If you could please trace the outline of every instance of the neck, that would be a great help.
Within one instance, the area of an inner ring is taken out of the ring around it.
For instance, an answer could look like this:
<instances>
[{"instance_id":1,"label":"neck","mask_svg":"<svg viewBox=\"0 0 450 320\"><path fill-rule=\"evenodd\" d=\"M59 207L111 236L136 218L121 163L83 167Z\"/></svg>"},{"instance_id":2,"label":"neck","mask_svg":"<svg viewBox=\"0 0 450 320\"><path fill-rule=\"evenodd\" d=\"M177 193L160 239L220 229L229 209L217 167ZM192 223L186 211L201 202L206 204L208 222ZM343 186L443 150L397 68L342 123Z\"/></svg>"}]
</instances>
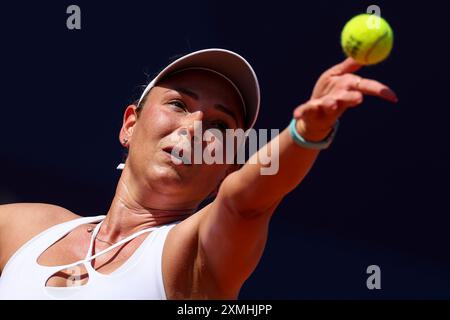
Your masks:
<instances>
[{"instance_id":1,"label":"neck","mask_svg":"<svg viewBox=\"0 0 450 320\"><path fill-rule=\"evenodd\" d=\"M141 230L185 219L196 212L198 204L194 203L177 203L175 199L166 195L161 195L149 190L144 191L143 189L133 190L131 186L136 184L127 183L123 173L120 179L110 208L99 232L99 236L102 240L114 243L132 234Z\"/></svg>"}]
</instances>

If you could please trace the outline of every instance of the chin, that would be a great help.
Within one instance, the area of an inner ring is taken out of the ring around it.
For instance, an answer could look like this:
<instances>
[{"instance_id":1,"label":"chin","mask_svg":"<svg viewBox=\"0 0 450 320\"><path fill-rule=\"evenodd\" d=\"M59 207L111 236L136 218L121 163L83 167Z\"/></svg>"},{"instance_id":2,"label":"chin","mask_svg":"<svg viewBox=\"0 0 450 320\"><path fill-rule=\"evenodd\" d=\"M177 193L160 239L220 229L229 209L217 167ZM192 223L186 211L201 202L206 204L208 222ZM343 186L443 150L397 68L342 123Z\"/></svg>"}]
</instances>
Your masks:
<instances>
[{"instance_id":1,"label":"chin","mask_svg":"<svg viewBox=\"0 0 450 320\"><path fill-rule=\"evenodd\" d=\"M166 190L162 193L170 192L174 192L179 191L187 187L189 183L186 178L183 174L178 168L166 165L154 165L146 172L147 179L155 189L156 185L158 190Z\"/></svg>"}]
</instances>

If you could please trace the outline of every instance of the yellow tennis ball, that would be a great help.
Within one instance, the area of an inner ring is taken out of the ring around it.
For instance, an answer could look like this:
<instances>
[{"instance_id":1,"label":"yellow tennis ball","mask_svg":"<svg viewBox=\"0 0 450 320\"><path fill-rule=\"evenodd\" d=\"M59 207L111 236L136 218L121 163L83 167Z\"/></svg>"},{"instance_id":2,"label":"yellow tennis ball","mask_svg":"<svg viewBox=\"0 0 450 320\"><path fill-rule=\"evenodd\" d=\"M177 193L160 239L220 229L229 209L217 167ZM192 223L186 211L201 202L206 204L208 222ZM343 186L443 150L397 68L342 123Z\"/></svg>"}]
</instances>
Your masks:
<instances>
[{"instance_id":1,"label":"yellow tennis ball","mask_svg":"<svg viewBox=\"0 0 450 320\"><path fill-rule=\"evenodd\" d=\"M388 57L392 49L394 36L391 28L387 21L377 15L365 14L361 14L354 17L346 23L342 31L341 38L341 45L346 55L353 58L359 63L365 65L372 65L380 62Z\"/></svg>"}]
</instances>

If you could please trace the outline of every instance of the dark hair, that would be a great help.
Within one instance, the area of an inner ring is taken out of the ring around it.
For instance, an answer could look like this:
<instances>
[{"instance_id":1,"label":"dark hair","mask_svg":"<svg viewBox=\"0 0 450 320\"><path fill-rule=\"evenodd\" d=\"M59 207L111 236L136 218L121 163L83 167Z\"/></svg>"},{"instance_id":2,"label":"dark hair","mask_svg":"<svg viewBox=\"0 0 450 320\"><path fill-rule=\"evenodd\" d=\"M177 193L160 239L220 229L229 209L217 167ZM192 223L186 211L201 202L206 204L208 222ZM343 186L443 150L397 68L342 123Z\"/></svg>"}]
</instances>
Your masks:
<instances>
[{"instance_id":1,"label":"dark hair","mask_svg":"<svg viewBox=\"0 0 450 320\"><path fill-rule=\"evenodd\" d=\"M137 115L138 119L146 102L149 94L151 92L151 88L142 99L139 104L139 99L135 100L132 104L136 106L136 110Z\"/></svg>"}]
</instances>

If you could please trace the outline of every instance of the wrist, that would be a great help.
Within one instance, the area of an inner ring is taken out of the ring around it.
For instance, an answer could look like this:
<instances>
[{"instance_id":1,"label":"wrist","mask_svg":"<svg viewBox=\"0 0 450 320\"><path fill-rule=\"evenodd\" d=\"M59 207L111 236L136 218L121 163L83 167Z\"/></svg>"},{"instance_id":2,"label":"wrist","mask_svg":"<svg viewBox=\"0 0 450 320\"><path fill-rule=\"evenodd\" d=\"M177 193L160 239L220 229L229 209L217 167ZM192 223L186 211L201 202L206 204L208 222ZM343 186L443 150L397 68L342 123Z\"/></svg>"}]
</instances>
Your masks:
<instances>
[{"instance_id":1,"label":"wrist","mask_svg":"<svg viewBox=\"0 0 450 320\"><path fill-rule=\"evenodd\" d=\"M314 139L319 138L328 131L328 135L318 141L307 140L306 138L301 135L297 128L297 119L293 118L289 126L289 131L294 142L298 145L304 148L310 149L321 150L328 148L332 142L339 126L339 121L338 119L331 130L324 130L324 132L320 132L316 131L316 133L314 137L311 135L308 136L309 139ZM304 128L304 124L300 124L300 129Z\"/></svg>"},{"instance_id":2,"label":"wrist","mask_svg":"<svg viewBox=\"0 0 450 320\"><path fill-rule=\"evenodd\" d=\"M333 127L328 128L326 129L312 130L308 129L306 123L301 119L300 119L296 121L296 129L299 135L301 135L306 141L313 142L320 142L324 140L329 136L333 129Z\"/></svg>"}]
</instances>

